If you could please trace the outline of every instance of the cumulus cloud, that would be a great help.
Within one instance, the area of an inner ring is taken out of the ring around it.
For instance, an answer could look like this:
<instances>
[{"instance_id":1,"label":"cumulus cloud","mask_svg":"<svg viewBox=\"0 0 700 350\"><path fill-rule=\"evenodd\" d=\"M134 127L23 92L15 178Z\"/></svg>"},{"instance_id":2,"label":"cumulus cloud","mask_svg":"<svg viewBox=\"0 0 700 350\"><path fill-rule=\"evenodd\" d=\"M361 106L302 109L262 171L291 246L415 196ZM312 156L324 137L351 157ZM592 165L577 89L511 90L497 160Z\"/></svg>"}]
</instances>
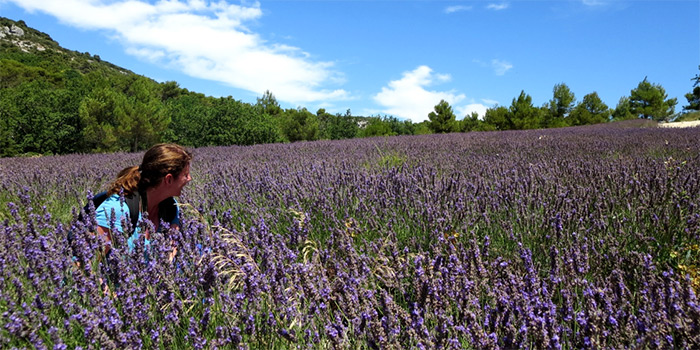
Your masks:
<instances>
[{"instance_id":1,"label":"cumulus cloud","mask_svg":"<svg viewBox=\"0 0 700 350\"><path fill-rule=\"evenodd\" d=\"M450 6L446 8L445 8L444 12L448 14L454 13L456 12L467 11L472 9L473 8L471 6L457 5L454 6Z\"/></svg>"},{"instance_id":2,"label":"cumulus cloud","mask_svg":"<svg viewBox=\"0 0 700 350\"><path fill-rule=\"evenodd\" d=\"M225 1L193 0L160 0L154 3L144 0L9 0L28 11L40 11L56 17L65 24L91 30L101 30L116 37L125 45L127 53L138 56L147 61L177 69L193 77L215 81L261 95L266 90L273 91L278 100L296 103L302 103L326 100L343 100L350 97L344 89L333 89L328 86L336 86L343 81L343 75L333 69L333 63L314 61L309 54L299 48L268 42L247 28L246 24L262 18L262 11L258 2L247 5L231 4Z\"/></svg>"},{"instance_id":3,"label":"cumulus cloud","mask_svg":"<svg viewBox=\"0 0 700 350\"><path fill-rule=\"evenodd\" d=\"M445 100L456 109L455 105L466 98L464 94L459 94L453 91L431 91L426 88L437 83L445 82L450 80L450 76L445 74L440 74L434 73L430 67L424 65L418 67L412 71L404 72L400 79L388 82L388 86L382 88L381 92L377 93L374 97L375 102L382 106L382 112L391 115L409 119L414 122L420 122L428 119L428 115L441 100Z\"/></svg>"},{"instance_id":4,"label":"cumulus cloud","mask_svg":"<svg viewBox=\"0 0 700 350\"><path fill-rule=\"evenodd\" d=\"M454 109L458 120L465 118L463 117L470 116L474 112L478 113L479 119L483 120L484 114L485 116L486 111L489 107L483 104L477 103L471 103L463 106L455 107Z\"/></svg>"},{"instance_id":5,"label":"cumulus cloud","mask_svg":"<svg viewBox=\"0 0 700 350\"><path fill-rule=\"evenodd\" d=\"M509 4L507 3L502 3L498 4L496 3L492 3L488 5L487 4L486 8L492 10L498 11L507 9L508 7L509 9Z\"/></svg>"}]
</instances>

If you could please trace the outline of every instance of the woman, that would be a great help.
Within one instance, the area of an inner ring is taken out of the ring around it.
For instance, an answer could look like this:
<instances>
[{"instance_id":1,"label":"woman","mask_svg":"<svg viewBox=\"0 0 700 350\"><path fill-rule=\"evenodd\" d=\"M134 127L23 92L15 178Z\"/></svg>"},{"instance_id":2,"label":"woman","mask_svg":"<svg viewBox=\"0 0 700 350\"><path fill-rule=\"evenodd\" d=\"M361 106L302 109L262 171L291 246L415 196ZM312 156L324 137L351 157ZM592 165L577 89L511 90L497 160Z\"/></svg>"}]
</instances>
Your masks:
<instances>
[{"instance_id":1,"label":"woman","mask_svg":"<svg viewBox=\"0 0 700 350\"><path fill-rule=\"evenodd\" d=\"M152 147L145 153L141 165L128 167L119 172L117 179L113 182L108 191L109 197L96 208L97 232L111 242L112 238L112 229L119 232L125 232L121 222L130 222L128 205L119 197L122 192L124 196L139 196L139 221L143 213L147 213L147 217L159 231L161 220L168 222L171 228L180 229L179 209L173 197L180 195L184 186L191 181L190 171L191 153L181 146L174 144L159 144ZM140 229L136 227L127 242L130 250L133 249L134 243L140 236ZM147 245L150 234L147 230L144 234Z\"/></svg>"}]
</instances>

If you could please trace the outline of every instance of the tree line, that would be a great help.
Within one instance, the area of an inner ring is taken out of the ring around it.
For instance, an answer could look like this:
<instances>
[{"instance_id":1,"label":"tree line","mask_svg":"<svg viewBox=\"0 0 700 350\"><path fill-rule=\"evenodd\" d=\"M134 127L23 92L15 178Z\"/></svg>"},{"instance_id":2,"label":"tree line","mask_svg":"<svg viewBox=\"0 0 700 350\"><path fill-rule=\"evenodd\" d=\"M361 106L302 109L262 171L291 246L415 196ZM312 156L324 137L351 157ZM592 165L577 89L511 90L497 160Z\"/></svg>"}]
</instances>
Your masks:
<instances>
[{"instance_id":1,"label":"tree line","mask_svg":"<svg viewBox=\"0 0 700 350\"><path fill-rule=\"evenodd\" d=\"M487 110L483 118L474 113L458 119L448 102L440 101L424 122L416 123L390 116L354 116L349 112L332 114L320 109L314 113L304 108L282 109L271 91L265 92L254 104L242 102L229 96L216 98L182 88L174 81L161 83L101 61L98 55L54 50L25 52L7 41L0 40L0 156L127 151L142 150L157 142L175 142L192 147L227 145L246 145L283 142L344 139L360 137L499 130L510 130L574 126L637 118L667 121L677 117L675 111L676 99L669 99L664 88L645 79L613 108L609 108L594 91L586 95L579 102L565 83L554 85L552 99L542 106L534 106L531 97L523 91L509 106L496 106ZM700 78L693 79L695 89L686 96L688 104L683 111L696 116L700 106ZM40 32L45 43L51 43L50 37Z\"/></svg>"},{"instance_id":2,"label":"tree line","mask_svg":"<svg viewBox=\"0 0 700 350\"><path fill-rule=\"evenodd\" d=\"M684 114L675 114L676 98L669 99L665 89L659 84L650 83L646 78L630 91L630 95L621 97L615 108L609 108L600 98L596 92L589 93L577 102L575 95L565 83L554 85L552 99L539 107L533 105L531 96L522 91L518 97L513 99L510 106L496 106L487 110L482 120L476 113L466 116L461 120L457 120L449 103L442 100L429 115L429 127L432 132L456 132L533 129L586 125L640 118L663 122L674 120L697 120L700 116L700 74L692 79L695 89L685 96L689 104L683 107Z\"/></svg>"}]
</instances>

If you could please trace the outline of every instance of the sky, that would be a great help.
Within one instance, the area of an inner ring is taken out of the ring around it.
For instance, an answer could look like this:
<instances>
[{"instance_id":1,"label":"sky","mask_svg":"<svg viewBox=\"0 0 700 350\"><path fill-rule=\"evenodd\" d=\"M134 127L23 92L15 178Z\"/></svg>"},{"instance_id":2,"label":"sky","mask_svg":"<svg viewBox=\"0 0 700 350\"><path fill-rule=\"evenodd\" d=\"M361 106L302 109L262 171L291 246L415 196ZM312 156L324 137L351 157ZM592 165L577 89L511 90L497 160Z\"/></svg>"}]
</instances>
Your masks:
<instances>
[{"instance_id":1,"label":"sky","mask_svg":"<svg viewBox=\"0 0 700 350\"><path fill-rule=\"evenodd\" d=\"M692 78L700 72L700 0L513 0L509 1L409 0L275 0L271 1L193 0L0 0L0 15L26 24L47 34L66 49L98 55L104 60L160 82L175 81L183 88L215 97L230 97L251 104L269 90L284 108L306 107L312 113L323 107L327 112L367 116L389 116L422 122L441 100L449 102L459 120L474 111L482 116L489 107L508 106L523 92L531 96L534 105L540 106L551 100L554 85L565 83L580 102L586 94L595 92L611 109L644 79L662 86L670 98L678 98L677 112L688 102L683 95L692 91Z\"/></svg>"}]
</instances>

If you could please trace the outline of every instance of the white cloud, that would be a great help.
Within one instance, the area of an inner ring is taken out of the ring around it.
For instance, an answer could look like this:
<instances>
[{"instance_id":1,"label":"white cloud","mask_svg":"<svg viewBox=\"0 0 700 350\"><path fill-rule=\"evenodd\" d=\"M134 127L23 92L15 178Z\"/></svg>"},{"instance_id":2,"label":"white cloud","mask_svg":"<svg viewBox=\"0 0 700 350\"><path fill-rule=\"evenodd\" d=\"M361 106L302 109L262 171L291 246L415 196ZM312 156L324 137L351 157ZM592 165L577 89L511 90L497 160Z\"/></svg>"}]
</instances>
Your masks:
<instances>
[{"instance_id":1,"label":"white cloud","mask_svg":"<svg viewBox=\"0 0 700 350\"><path fill-rule=\"evenodd\" d=\"M492 107L497 105L500 103L496 100L486 99L482 99L482 102Z\"/></svg>"},{"instance_id":2,"label":"white cloud","mask_svg":"<svg viewBox=\"0 0 700 350\"><path fill-rule=\"evenodd\" d=\"M476 103L473 103L454 108L456 113L457 119L460 120L467 116L470 116L472 112L476 112L479 116L479 119L483 120L484 114L485 116L486 111L489 107L483 104Z\"/></svg>"},{"instance_id":3,"label":"white cloud","mask_svg":"<svg viewBox=\"0 0 700 350\"><path fill-rule=\"evenodd\" d=\"M402 78L398 80L390 81L387 87L383 87L381 91L374 96L374 100L382 107L382 112L391 115L409 119L414 122L420 122L428 119L428 115L441 100L445 100L453 106L461 101L465 98L465 94L458 94L453 91L430 91L425 88L435 83L445 82L451 80L449 75L434 73L430 67L423 65L409 72L404 72Z\"/></svg>"},{"instance_id":4,"label":"white cloud","mask_svg":"<svg viewBox=\"0 0 700 350\"><path fill-rule=\"evenodd\" d=\"M483 120L484 117L487 110L488 109L498 105L498 101L489 99L481 99L481 103L477 103L473 101L466 105L454 108L457 113L457 119L462 119L463 117L471 115L472 112L476 112L479 116L479 119Z\"/></svg>"},{"instance_id":5,"label":"white cloud","mask_svg":"<svg viewBox=\"0 0 700 350\"><path fill-rule=\"evenodd\" d=\"M272 91L279 100L294 103L303 103L326 100L343 100L350 97L345 90L328 88L343 81L342 74L334 70L332 62L321 62L312 60L309 54L295 47L268 42L249 30L245 24L262 18L262 11L258 2L247 5L237 5L222 1L196 0L160 0L154 3L143 0L9 0L28 11L40 11L54 16L67 25L93 30L102 30L122 41L128 53L157 64L174 68L194 77L216 81L261 95L266 90Z\"/></svg>"},{"instance_id":6,"label":"white cloud","mask_svg":"<svg viewBox=\"0 0 700 350\"><path fill-rule=\"evenodd\" d=\"M507 3L502 3L498 4L494 3L492 3L486 6L487 9L498 11L507 9L508 7L509 9L509 4Z\"/></svg>"},{"instance_id":7,"label":"white cloud","mask_svg":"<svg viewBox=\"0 0 700 350\"><path fill-rule=\"evenodd\" d=\"M150 61L158 61L164 59L166 55L165 51L159 50L154 50L146 48L127 48L127 53L134 56L140 57L145 60Z\"/></svg>"},{"instance_id":8,"label":"white cloud","mask_svg":"<svg viewBox=\"0 0 700 350\"><path fill-rule=\"evenodd\" d=\"M496 74L500 76L504 75L507 71L513 68L513 65L509 62L497 59L492 59L491 62L491 66L494 70Z\"/></svg>"},{"instance_id":9,"label":"white cloud","mask_svg":"<svg viewBox=\"0 0 700 350\"><path fill-rule=\"evenodd\" d=\"M582 2L584 5L591 6L597 6L606 5L607 2L606 1L598 0L582 0Z\"/></svg>"},{"instance_id":10,"label":"white cloud","mask_svg":"<svg viewBox=\"0 0 700 350\"><path fill-rule=\"evenodd\" d=\"M488 63L478 59L475 59L472 61L483 67L489 68L493 69L495 74L501 76L514 67L511 63L500 59L493 59Z\"/></svg>"},{"instance_id":11,"label":"white cloud","mask_svg":"<svg viewBox=\"0 0 700 350\"><path fill-rule=\"evenodd\" d=\"M454 6L450 6L446 8L445 8L444 12L448 14L454 13L456 12L467 11L472 9L473 8L471 6L457 5Z\"/></svg>"}]
</instances>

